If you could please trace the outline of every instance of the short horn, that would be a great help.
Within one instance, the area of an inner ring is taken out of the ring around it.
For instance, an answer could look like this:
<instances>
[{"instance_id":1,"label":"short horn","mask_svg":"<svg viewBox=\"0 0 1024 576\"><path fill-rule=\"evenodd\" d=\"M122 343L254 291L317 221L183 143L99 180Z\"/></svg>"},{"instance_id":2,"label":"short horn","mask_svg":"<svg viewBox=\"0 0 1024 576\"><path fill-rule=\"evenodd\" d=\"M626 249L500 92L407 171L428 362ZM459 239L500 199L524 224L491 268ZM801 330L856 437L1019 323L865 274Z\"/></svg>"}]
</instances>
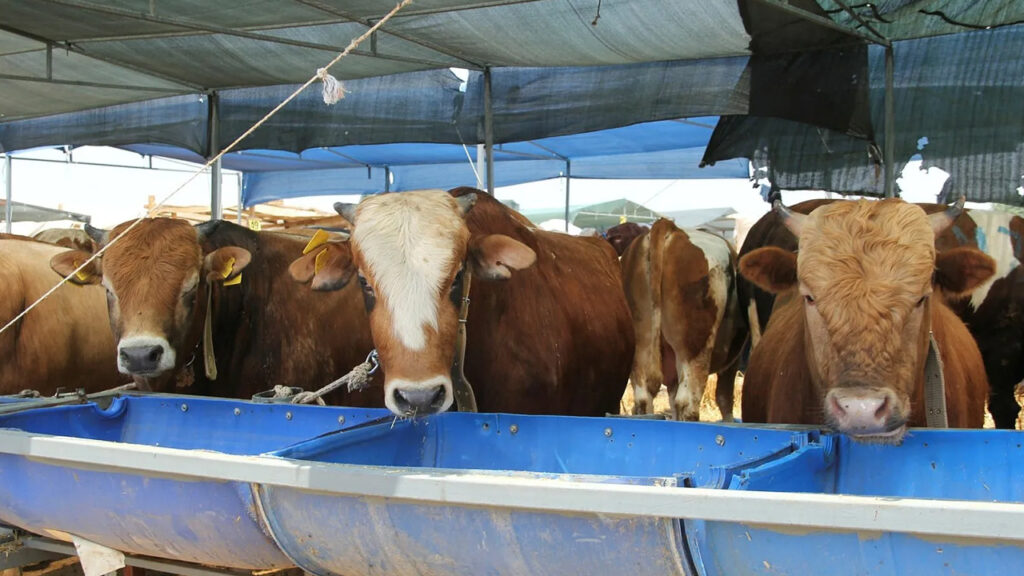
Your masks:
<instances>
[{"instance_id":1,"label":"short horn","mask_svg":"<svg viewBox=\"0 0 1024 576\"><path fill-rule=\"evenodd\" d=\"M220 220L211 220L194 225L200 242L212 235L219 226L222 221Z\"/></svg>"},{"instance_id":2,"label":"short horn","mask_svg":"<svg viewBox=\"0 0 1024 576\"><path fill-rule=\"evenodd\" d=\"M98 245L104 245L109 237L109 230L93 227L90 223L86 222L84 225L84 230L89 237Z\"/></svg>"},{"instance_id":3,"label":"short horn","mask_svg":"<svg viewBox=\"0 0 1024 576\"><path fill-rule=\"evenodd\" d=\"M351 224L355 225L356 212L359 204L336 202L333 207L337 212L340 215Z\"/></svg>"},{"instance_id":4,"label":"short horn","mask_svg":"<svg viewBox=\"0 0 1024 576\"><path fill-rule=\"evenodd\" d=\"M476 192L472 192L456 197L456 201L459 207L460 213L463 217L474 207L478 199Z\"/></svg>"},{"instance_id":5,"label":"short horn","mask_svg":"<svg viewBox=\"0 0 1024 576\"><path fill-rule=\"evenodd\" d=\"M790 231L798 238L799 238L806 215L794 212L784 206L780 200L773 201L773 209Z\"/></svg>"},{"instance_id":6,"label":"short horn","mask_svg":"<svg viewBox=\"0 0 1024 576\"><path fill-rule=\"evenodd\" d=\"M965 198L962 194L953 204L948 206L944 211L929 215L929 221L934 232L937 236L948 229L953 223L964 211Z\"/></svg>"}]
</instances>

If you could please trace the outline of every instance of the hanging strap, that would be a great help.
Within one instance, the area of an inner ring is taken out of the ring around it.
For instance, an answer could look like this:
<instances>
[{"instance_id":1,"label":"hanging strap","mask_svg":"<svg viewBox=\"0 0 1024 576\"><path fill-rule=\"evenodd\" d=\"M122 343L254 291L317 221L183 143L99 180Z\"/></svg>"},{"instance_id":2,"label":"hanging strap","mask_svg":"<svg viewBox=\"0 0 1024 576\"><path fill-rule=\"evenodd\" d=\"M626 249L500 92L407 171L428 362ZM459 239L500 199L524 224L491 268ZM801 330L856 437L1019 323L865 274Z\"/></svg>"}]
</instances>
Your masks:
<instances>
[{"instance_id":1,"label":"hanging strap","mask_svg":"<svg viewBox=\"0 0 1024 576\"><path fill-rule=\"evenodd\" d=\"M211 381L216 380L218 374L217 370L212 331L212 318L213 314L212 305L212 284L208 286L207 295L207 306L202 339L203 347L205 374L207 379Z\"/></svg>"},{"instance_id":2,"label":"hanging strap","mask_svg":"<svg viewBox=\"0 0 1024 576\"><path fill-rule=\"evenodd\" d=\"M926 423L929 428L948 428L948 417L946 403L943 365L940 353L934 336L930 331L928 353L926 362L924 388L925 397Z\"/></svg>"},{"instance_id":3,"label":"hanging strap","mask_svg":"<svg viewBox=\"0 0 1024 576\"><path fill-rule=\"evenodd\" d=\"M452 372L453 395L459 411L464 412L477 412L478 410L473 389L464 372L465 349L467 340L467 333L466 326L470 301L469 296L472 276L468 269L464 272L460 310L456 340L456 346Z\"/></svg>"}]
</instances>

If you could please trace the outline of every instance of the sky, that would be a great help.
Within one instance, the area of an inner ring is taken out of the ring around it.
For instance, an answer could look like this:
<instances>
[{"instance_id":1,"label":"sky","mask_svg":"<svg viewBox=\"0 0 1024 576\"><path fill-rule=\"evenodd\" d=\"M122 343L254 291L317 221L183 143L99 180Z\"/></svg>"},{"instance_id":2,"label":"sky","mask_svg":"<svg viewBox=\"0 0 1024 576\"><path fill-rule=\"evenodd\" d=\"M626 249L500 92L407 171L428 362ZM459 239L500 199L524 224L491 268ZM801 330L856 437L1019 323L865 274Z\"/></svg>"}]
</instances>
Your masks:
<instances>
[{"instance_id":1,"label":"sky","mask_svg":"<svg viewBox=\"0 0 1024 576\"><path fill-rule=\"evenodd\" d=\"M203 173L186 185L199 166L179 161L155 159L151 162L156 169L149 169L150 159L131 152L103 147L81 147L73 151L74 163L67 163L65 153L57 148L18 153L12 162L13 200L92 215L95 226L107 228L144 214L148 196L154 196L158 202L183 186L169 201L169 205L210 205L210 176ZM760 191L748 179L688 180L596 180L574 179L570 185L570 204L575 207L624 197L658 211L729 207L753 221L770 208L760 197ZM524 212L563 209L565 200L565 179L553 179L496 189L497 198L515 200ZM939 169L919 170L919 162L911 161L897 181L903 191L902 196L909 201L933 201L947 175ZM286 200L287 205L331 211L336 200L354 201L351 197L327 196ZM225 170L222 185L224 206L237 205L240 177L237 173ZM784 202L791 204L824 194L812 192L784 192ZM15 223L15 233L32 234L41 226L33 223ZM116 164L120 167L90 165L90 163Z\"/></svg>"}]
</instances>

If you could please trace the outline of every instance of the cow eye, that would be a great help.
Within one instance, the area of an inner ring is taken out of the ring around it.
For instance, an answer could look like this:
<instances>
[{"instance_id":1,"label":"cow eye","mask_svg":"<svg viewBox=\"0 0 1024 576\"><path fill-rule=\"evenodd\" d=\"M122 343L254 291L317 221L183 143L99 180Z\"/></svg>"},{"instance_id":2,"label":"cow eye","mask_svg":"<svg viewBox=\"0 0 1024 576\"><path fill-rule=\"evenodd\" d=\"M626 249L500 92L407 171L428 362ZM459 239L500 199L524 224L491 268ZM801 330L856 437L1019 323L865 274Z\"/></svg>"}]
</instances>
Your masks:
<instances>
[{"instance_id":1,"label":"cow eye","mask_svg":"<svg viewBox=\"0 0 1024 576\"><path fill-rule=\"evenodd\" d=\"M926 296L922 296L916 304L915 307L921 307L927 301L928 297L928 295L924 295Z\"/></svg>"},{"instance_id":2,"label":"cow eye","mask_svg":"<svg viewBox=\"0 0 1024 576\"><path fill-rule=\"evenodd\" d=\"M372 295L374 292L373 288L369 284L365 277L361 274L359 274L358 279L361 287L364 292L370 295Z\"/></svg>"},{"instance_id":3,"label":"cow eye","mask_svg":"<svg viewBox=\"0 0 1024 576\"><path fill-rule=\"evenodd\" d=\"M809 305L814 306L816 301L814 297L810 295L804 295L805 302Z\"/></svg>"}]
</instances>

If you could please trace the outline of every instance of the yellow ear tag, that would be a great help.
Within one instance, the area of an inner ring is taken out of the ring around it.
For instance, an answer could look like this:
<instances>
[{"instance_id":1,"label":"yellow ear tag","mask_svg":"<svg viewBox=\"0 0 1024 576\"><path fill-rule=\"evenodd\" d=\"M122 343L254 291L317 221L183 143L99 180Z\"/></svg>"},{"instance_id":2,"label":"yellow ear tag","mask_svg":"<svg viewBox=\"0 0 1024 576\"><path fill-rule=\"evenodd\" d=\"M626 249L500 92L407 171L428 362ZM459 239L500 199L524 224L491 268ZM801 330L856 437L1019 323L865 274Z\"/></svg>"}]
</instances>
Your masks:
<instances>
[{"instance_id":1,"label":"yellow ear tag","mask_svg":"<svg viewBox=\"0 0 1024 576\"><path fill-rule=\"evenodd\" d=\"M235 258L229 258L226 264L225 268L222 272L222 278L228 278L233 270L233 266L235 262ZM235 278L233 278L222 283L225 286L231 286L240 284L242 276L240 272Z\"/></svg>"},{"instance_id":2,"label":"yellow ear tag","mask_svg":"<svg viewBox=\"0 0 1024 576\"><path fill-rule=\"evenodd\" d=\"M316 255L315 259L314 274L318 274L323 268L326 264L329 251L326 247Z\"/></svg>"},{"instance_id":3,"label":"yellow ear tag","mask_svg":"<svg viewBox=\"0 0 1024 576\"><path fill-rule=\"evenodd\" d=\"M322 229L318 229L311 238L305 247L302 252L303 255L308 254L318 247L326 243L329 238L329 234Z\"/></svg>"},{"instance_id":4,"label":"yellow ear tag","mask_svg":"<svg viewBox=\"0 0 1024 576\"><path fill-rule=\"evenodd\" d=\"M88 283L90 279L90 275L86 272L84 270L80 270L75 273L76 278L82 283ZM74 259L73 264L74 268L77 268L82 264L78 261Z\"/></svg>"}]
</instances>

